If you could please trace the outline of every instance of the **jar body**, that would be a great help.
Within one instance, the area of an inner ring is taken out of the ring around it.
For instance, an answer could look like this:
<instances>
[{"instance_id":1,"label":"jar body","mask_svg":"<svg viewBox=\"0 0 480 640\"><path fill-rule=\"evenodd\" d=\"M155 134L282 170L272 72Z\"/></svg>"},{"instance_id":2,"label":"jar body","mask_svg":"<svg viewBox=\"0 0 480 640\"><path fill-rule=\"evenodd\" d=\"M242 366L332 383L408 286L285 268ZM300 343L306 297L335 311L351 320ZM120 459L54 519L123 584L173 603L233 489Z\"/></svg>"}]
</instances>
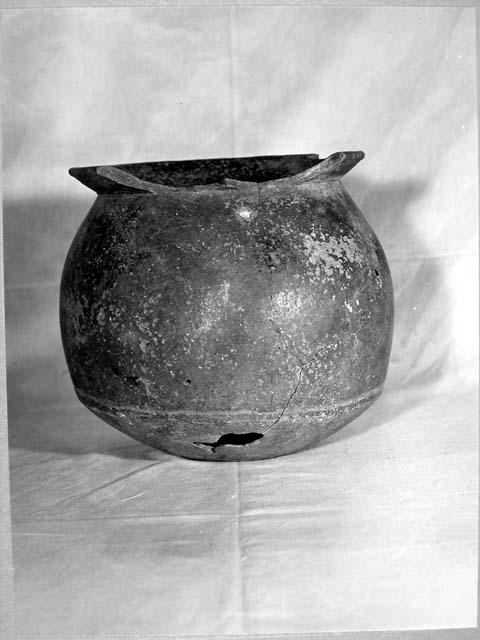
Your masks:
<instances>
[{"instance_id":1,"label":"jar body","mask_svg":"<svg viewBox=\"0 0 480 640\"><path fill-rule=\"evenodd\" d=\"M380 394L386 375L392 339L393 295L389 268L377 238L338 179L297 184L280 180L262 184L244 182L215 188L171 190L159 193L135 192L99 195L73 242L65 264L61 288L61 333L69 369L79 399L100 418L136 439L175 455L204 460L250 460L278 456L313 446L363 412Z\"/></svg>"}]
</instances>

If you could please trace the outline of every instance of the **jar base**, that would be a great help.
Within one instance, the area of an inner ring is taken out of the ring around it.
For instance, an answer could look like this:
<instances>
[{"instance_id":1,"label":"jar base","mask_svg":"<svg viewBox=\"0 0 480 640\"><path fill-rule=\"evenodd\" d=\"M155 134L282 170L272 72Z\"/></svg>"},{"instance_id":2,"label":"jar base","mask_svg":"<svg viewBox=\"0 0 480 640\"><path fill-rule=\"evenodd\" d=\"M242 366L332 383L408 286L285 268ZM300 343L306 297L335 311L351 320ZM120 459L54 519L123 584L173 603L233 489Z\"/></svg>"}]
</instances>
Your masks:
<instances>
[{"instance_id":1,"label":"jar base","mask_svg":"<svg viewBox=\"0 0 480 640\"><path fill-rule=\"evenodd\" d=\"M138 441L170 454L190 459L214 462L260 460L287 455L317 446L321 441L348 424L366 410L378 398L383 388L383 384L362 395L344 402L306 409L292 409L283 413L279 419L274 412L236 411L211 411L165 410L120 406L111 404L76 389L80 401L91 411L105 422Z\"/></svg>"}]
</instances>

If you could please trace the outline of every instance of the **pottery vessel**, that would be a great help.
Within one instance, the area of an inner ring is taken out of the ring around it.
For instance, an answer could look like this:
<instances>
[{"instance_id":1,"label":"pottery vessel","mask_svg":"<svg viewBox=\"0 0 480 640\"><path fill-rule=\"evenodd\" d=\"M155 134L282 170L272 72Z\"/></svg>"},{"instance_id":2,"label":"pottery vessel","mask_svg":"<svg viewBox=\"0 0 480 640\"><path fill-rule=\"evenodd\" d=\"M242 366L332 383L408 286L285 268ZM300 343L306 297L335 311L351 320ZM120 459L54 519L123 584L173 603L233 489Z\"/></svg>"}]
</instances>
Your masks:
<instances>
[{"instance_id":1,"label":"pottery vessel","mask_svg":"<svg viewBox=\"0 0 480 640\"><path fill-rule=\"evenodd\" d=\"M379 241L342 184L341 177L363 158L363 152L340 152L321 160L315 155L254 157L73 168L69 173L99 194L73 241L63 271L60 306L62 339L69 369L78 398L101 419L139 441L177 455L202 460L253 460L283 455L314 446L367 409L382 391L390 354L393 320L393 294L389 269Z\"/></svg>"}]
</instances>

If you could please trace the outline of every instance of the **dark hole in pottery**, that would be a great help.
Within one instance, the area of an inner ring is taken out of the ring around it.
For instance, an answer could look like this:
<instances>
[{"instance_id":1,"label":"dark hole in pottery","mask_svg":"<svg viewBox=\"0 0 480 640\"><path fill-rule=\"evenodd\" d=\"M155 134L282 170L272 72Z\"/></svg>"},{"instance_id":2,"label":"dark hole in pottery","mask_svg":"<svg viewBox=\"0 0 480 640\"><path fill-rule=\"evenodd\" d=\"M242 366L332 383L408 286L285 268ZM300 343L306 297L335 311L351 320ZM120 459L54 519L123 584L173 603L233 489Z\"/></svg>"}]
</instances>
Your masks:
<instances>
[{"instance_id":1,"label":"dark hole in pottery","mask_svg":"<svg viewBox=\"0 0 480 640\"><path fill-rule=\"evenodd\" d=\"M189 385L192 383L192 380L188 378L187 378L185 382L188 386Z\"/></svg>"},{"instance_id":2,"label":"dark hole in pottery","mask_svg":"<svg viewBox=\"0 0 480 640\"><path fill-rule=\"evenodd\" d=\"M263 437L263 434L258 433L254 432L248 432L250 433L238 434L230 433L222 435L217 441L212 443L202 442L195 442L192 444L210 447L214 453L215 452L215 448L226 445L239 445L243 446L255 441Z\"/></svg>"},{"instance_id":3,"label":"dark hole in pottery","mask_svg":"<svg viewBox=\"0 0 480 640\"><path fill-rule=\"evenodd\" d=\"M379 273L377 269L374 270L376 276L379 276Z\"/></svg>"}]
</instances>

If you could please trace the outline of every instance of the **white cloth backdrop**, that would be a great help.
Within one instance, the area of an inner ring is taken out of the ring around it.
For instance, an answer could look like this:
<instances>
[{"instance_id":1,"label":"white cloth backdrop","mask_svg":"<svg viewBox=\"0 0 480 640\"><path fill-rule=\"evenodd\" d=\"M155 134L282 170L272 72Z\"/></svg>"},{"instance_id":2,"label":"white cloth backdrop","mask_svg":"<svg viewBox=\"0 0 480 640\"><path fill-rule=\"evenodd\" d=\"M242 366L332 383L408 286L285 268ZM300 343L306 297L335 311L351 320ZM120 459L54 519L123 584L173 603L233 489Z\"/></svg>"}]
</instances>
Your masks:
<instances>
[{"instance_id":1,"label":"white cloth backdrop","mask_svg":"<svg viewBox=\"0 0 480 640\"><path fill-rule=\"evenodd\" d=\"M13 533L18 636L97 637L108 634L257 633L475 626L476 617L477 551L477 261L478 227L474 9L443 8L290 7L126 8L4 11L3 22L4 112L4 207ZM66 250L95 195L66 174L70 166L170 159L315 152L321 154L363 148L367 158L343 180L383 244L391 266L396 296L395 338L385 393L369 411L317 449L269 461L218 464L188 461L142 446L94 418L75 398L63 358L58 329L58 285Z\"/></svg>"}]
</instances>

